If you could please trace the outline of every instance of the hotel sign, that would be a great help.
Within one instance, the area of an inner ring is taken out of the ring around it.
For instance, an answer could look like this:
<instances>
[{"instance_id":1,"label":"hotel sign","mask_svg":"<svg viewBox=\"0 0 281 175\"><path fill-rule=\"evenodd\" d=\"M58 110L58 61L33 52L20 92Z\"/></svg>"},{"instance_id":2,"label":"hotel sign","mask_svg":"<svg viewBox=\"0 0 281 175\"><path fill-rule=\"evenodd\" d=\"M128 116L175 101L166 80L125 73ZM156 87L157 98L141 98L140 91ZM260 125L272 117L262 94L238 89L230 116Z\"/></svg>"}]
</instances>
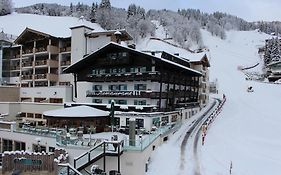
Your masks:
<instances>
[{"instance_id":1,"label":"hotel sign","mask_svg":"<svg viewBox=\"0 0 281 175\"><path fill-rule=\"evenodd\" d=\"M141 95L141 91L87 91L86 93L86 97L92 97L103 96L107 96L122 97L135 96L139 96Z\"/></svg>"}]
</instances>

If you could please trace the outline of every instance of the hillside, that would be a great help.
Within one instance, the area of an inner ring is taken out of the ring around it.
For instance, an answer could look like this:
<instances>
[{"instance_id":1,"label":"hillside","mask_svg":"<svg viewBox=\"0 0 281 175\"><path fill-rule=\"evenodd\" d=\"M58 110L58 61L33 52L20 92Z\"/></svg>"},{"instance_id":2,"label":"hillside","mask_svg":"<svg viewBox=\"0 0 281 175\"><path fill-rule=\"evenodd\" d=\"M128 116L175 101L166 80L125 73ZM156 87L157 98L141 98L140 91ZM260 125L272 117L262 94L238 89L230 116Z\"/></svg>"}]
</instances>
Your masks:
<instances>
[{"instance_id":1,"label":"hillside","mask_svg":"<svg viewBox=\"0 0 281 175\"><path fill-rule=\"evenodd\" d=\"M281 166L281 149L280 151L281 142L278 135L281 131L279 124L281 120L279 116L280 98L281 94L280 89L280 85L274 84L269 84L245 80L245 75L236 68L239 66L249 66L261 62L260 58L257 52L259 47L264 44L265 39L271 36L255 31L249 31L243 32L233 31L227 32L227 40L221 40L213 36L208 32L202 31L203 40L210 51L210 60L211 64L210 71L210 79L218 78L219 84L219 92L226 94L227 100L222 111L208 131L204 146L201 146L201 140L199 140L199 150L200 172L205 175L212 175L229 174L229 170L232 162L232 174L249 175L247 174L263 175L265 174L276 175L280 174ZM186 152L186 165L184 170L180 169L179 151L182 138L180 135L184 135L186 130L182 129L176 137L156 151L151 160L152 160L147 175L163 174L161 175L179 174L183 171L189 174L194 174L194 159L192 151ZM247 86L251 86L255 89L253 93L247 92ZM192 150L193 144L188 144L186 150ZM260 71L258 67L254 71Z\"/></svg>"}]
</instances>

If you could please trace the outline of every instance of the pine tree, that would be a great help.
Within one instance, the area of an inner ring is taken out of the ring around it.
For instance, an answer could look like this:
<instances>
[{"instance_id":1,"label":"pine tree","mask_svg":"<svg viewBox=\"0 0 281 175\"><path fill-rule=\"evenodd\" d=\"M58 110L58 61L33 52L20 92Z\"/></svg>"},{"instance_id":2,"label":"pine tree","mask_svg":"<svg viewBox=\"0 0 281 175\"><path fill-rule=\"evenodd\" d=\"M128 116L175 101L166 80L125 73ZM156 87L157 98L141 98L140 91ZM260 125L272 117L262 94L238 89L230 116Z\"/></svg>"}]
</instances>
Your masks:
<instances>
[{"instance_id":1,"label":"pine tree","mask_svg":"<svg viewBox=\"0 0 281 175\"><path fill-rule=\"evenodd\" d=\"M0 0L0 16L7 15L7 14L11 14L12 12L12 1L10 0Z\"/></svg>"},{"instance_id":2,"label":"pine tree","mask_svg":"<svg viewBox=\"0 0 281 175\"><path fill-rule=\"evenodd\" d=\"M135 4L130 4L132 5L129 5L127 13L127 19L131 17L132 16L136 15L137 8Z\"/></svg>"},{"instance_id":3,"label":"pine tree","mask_svg":"<svg viewBox=\"0 0 281 175\"><path fill-rule=\"evenodd\" d=\"M94 23L95 21L96 23L96 18L97 4L93 3L92 4L90 16L90 21Z\"/></svg>"},{"instance_id":4,"label":"pine tree","mask_svg":"<svg viewBox=\"0 0 281 175\"><path fill-rule=\"evenodd\" d=\"M73 11L73 5L74 4L70 3L70 12L72 15Z\"/></svg>"},{"instance_id":5,"label":"pine tree","mask_svg":"<svg viewBox=\"0 0 281 175\"><path fill-rule=\"evenodd\" d=\"M110 0L102 0L100 4L99 8L104 9L111 9L111 5Z\"/></svg>"}]
</instances>

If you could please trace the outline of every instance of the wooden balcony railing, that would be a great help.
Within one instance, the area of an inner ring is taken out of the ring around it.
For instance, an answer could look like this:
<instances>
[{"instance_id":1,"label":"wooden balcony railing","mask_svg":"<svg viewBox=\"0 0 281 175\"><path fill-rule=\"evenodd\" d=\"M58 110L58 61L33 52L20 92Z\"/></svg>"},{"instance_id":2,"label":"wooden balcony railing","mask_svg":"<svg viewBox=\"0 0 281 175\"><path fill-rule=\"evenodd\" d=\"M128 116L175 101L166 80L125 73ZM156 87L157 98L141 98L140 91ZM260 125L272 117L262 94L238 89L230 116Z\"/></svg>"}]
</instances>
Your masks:
<instances>
[{"instance_id":1,"label":"wooden balcony railing","mask_svg":"<svg viewBox=\"0 0 281 175\"><path fill-rule=\"evenodd\" d=\"M71 61L69 60L65 61L63 61L61 62L61 66L67 66L71 65Z\"/></svg>"},{"instance_id":2,"label":"wooden balcony railing","mask_svg":"<svg viewBox=\"0 0 281 175\"><path fill-rule=\"evenodd\" d=\"M33 76L31 75L22 75L21 78L23 80L32 80L33 78Z\"/></svg>"}]
</instances>

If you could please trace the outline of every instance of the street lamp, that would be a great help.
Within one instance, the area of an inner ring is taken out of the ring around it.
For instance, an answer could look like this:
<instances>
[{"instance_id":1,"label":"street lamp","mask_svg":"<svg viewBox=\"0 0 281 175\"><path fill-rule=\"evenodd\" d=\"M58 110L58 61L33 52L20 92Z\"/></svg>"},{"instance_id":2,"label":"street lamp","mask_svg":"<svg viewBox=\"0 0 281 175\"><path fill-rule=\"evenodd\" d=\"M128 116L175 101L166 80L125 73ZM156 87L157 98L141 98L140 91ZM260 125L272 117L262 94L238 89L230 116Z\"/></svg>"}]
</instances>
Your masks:
<instances>
[{"instance_id":1,"label":"street lamp","mask_svg":"<svg viewBox=\"0 0 281 175\"><path fill-rule=\"evenodd\" d=\"M35 138L35 139L37 142L37 152L41 152L40 141L41 143L41 138Z\"/></svg>"}]
</instances>

